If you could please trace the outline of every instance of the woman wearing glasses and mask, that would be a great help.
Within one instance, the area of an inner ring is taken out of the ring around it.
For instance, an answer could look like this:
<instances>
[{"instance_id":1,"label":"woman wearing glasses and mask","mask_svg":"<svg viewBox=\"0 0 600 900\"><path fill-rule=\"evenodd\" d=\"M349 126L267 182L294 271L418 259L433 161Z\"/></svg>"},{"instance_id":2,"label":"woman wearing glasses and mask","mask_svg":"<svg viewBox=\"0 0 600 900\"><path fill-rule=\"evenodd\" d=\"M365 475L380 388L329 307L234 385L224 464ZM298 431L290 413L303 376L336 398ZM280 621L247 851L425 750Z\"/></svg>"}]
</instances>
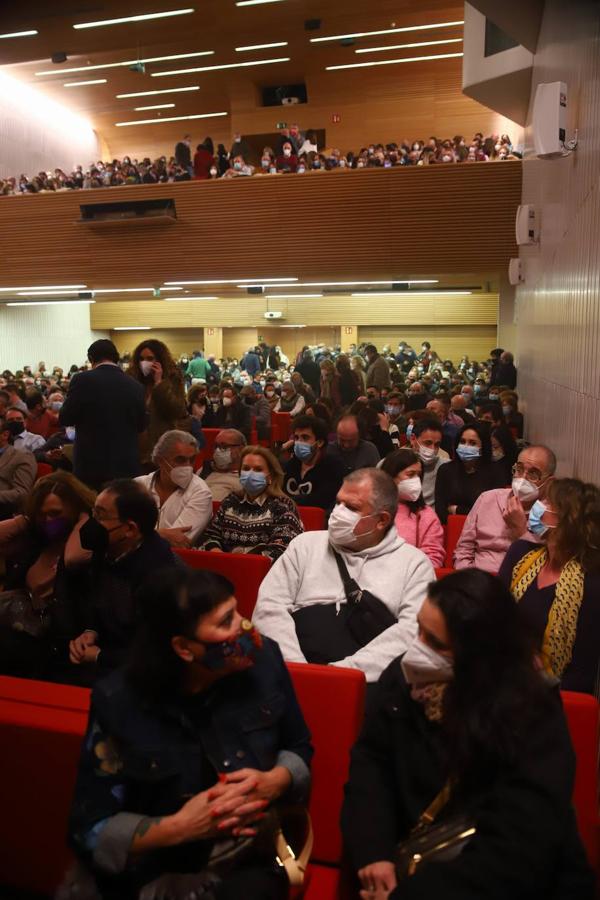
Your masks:
<instances>
[{"instance_id":1,"label":"woman wearing glasses and mask","mask_svg":"<svg viewBox=\"0 0 600 900\"><path fill-rule=\"evenodd\" d=\"M353 752L341 822L347 856L360 882L362 900L590 900L594 895L594 880L578 835L571 802L576 764L558 690L536 665L533 646L511 594L496 576L470 568L432 583L418 615L419 634L404 655L393 662L380 678L377 695ZM429 837L430 847L444 846L446 853L411 860L398 854L398 845L406 842L427 809L437 828L444 826L445 836Z\"/></svg>"},{"instance_id":2,"label":"woman wearing glasses and mask","mask_svg":"<svg viewBox=\"0 0 600 900\"><path fill-rule=\"evenodd\" d=\"M267 815L278 800L303 805L308 795L312 749L308 732L279 648L239 616L231 582L218 574L176 569L156 573L142 591L140 623L128 663L94 688L68 832L82 866L68 876L61 898L93 897L104 900L233 900L282 900L288 896L287 876L276 860L275 844ZM89 891L94 880L97 893Z\"/></svg>"},{"instance_id":3,"label":"woman wearing glasses and mask","mask_svg":"<svg viewBox=\"0 0 600 900\"><path fill-rule=\"evenodd\" d=\"M551 480L544 499L535 501L529 513L528 529L541 543L522 540L515 542L508 551L499 574L512 593L535 636L540 663L548 674L559 680L562 689L597 694L600 653L600 492L595 485L584 483L574 478Z\"/></svg>"}]
</instances>

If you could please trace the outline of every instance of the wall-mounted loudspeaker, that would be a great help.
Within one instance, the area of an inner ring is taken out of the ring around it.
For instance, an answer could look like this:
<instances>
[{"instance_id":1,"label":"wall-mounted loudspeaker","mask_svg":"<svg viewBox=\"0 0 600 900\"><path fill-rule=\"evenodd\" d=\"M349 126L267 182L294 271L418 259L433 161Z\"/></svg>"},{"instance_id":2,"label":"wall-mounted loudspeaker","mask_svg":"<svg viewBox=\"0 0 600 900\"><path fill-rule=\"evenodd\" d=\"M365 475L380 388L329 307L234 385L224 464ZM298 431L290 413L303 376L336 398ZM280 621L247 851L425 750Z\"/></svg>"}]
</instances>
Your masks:
<instances>
[{"instance_id":1,"label":"wall-mounted loudspeaker","mask_svg":"<svg viewBox=\"0 0 600 900\"><path fill-rule=\"evenodd\" d=\"M517 257L515 258L511 258L509 262L508 275L510 284L515 286L524 282L523 268L521 259Z\"/></svg>"},{"instance_id":2,"label":"wall-mounted loudspeaker","mask_svg":"<svg viewBox=\"0 0 600 900\"><path fill-rule=\"evenodd\" d=\"M517 210L515 226L516 239L517 245L530 245L538 243L538 234L539 230L535 207L531 204L519 205Z\"/></svg>"},{"instance_id":3,"label":"wall-mounted loudspeaker","mask_svg":"<svg viewBox=\"0 0 600 900\"><path fill-rule=\"evenodd\" d=\"M565 150L567 119L567 85L563 82L557 81L550 83L540 83L537 87L534 102L532 120L532 126L535 150L538 157L548 159L565 155Z\"/></svg>"}]
</instances>

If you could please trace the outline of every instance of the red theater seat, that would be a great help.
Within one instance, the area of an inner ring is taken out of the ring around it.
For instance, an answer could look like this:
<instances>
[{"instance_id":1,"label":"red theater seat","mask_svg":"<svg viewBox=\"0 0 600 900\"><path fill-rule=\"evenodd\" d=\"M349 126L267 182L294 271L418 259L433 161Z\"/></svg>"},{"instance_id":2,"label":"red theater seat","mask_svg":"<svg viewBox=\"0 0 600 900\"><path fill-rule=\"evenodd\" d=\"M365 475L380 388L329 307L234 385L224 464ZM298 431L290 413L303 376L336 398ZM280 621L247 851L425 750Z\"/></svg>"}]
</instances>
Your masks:
<instances>
[{"instance_id":1,"label":"red theater seat","mask_svg":"<svg viewBox=\"0 0 600 900\"><path fill-rule=\"evenodd\" d=\"M282 443L286 442L290 438L291 430L291 417L290 413L284 412L277 413L273 412L271 416L271 436L273 444L277 442Z\"/></svg>"},{"instance_id":2,"label":"red theater seat","mask_svg":"<svg viewBox=\"0 0 600 900\"><path fill-rule=\"evenodd\" d=\"M436 568L435 571L436 577L438 580L448 575L453 574L455 570L451 568Z\"/></svg>"},{"instance_id":3,"label":"red theater seat","mask_svg":"<svg viewBox=\"0 0 600 900\"><path fill-rule=\"evenodd\" d=\"M256 604L257 596L260 585L271 566L271 561L268 557L248 554L219 553L207 551L177 549L176 552L186 564L192 568L215 572L228 578L233 582L240 612L244 617L251 618Z\"/></svg>"},{"instance_id":4,"label":"red theater seat","mask_svg":"<svg viewBox=\"0 0 600 900\"><path fill-rule=\"evenodd\" d=\"M204 428L203 433L205 440L205 445L197 454L194 461L194 471L198 471L206 460L212 459L217 434L223 429L215 428Z\"/></svg>"},{"instance_id":5,"label":"red theater seat","mask_svg":"<svg viewBox=\"0 0 600 900\"><path fill-rule=\"evenodd\" d=\"M463 529L467 516L465 515L449 515L446 528L446 551L445 566L449 568L453 568L453 557L455 549Z\"/></svg>"},{"instance_id":6,"label":"red theater seat","mask_svg":"<svg viewBox=\"0 0 600 900\"><path fill-rule=\"evenodd\" d=\"M599 845L598 796L598 751L600 735L600 707L597 700L590 695L573 692L561 692L563 704L576 757L576 774L573 801L576 812L579 832L585 847L590 863L597 873L600 860Z\"/></svg>"},{"instance_id":7,"label":"red theater seat","mask_svg":"<svg viewBox=\"0 0 600 900\"><path fill-rule=\"evenodd\" d=\"M47 463L41 463L41 462L37 464L37 471L36 480L41 478L52 473L53 471L52 466Z\"/></svg>"},{"instance_id":8,"label":"red theater seat","mask_svg":"<svg viewBox=\"0 0 600 900\"><path fill-rule=\"evenodd\" d=\"M298 506L297 508L299 516L303 524L305 531L314 531L323 530L325 526L325 513L323 509L316 507L302 507Z\"/></svg>"}]
</instances>

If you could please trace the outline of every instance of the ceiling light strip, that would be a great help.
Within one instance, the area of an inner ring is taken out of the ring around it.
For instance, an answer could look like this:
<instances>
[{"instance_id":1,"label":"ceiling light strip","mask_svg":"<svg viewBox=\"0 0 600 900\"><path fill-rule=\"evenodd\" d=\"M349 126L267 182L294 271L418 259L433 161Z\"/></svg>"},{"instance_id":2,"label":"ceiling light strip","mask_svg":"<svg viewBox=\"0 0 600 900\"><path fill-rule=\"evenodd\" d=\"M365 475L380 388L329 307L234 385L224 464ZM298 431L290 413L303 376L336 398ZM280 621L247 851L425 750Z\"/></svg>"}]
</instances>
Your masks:
<instances>
[{"instance_id":1,"label":"ceiling light strip","mask_svg":"<svg viewBox=\"0 0 600 900\"><path fill-rule=\"evenodd\" d=\"M142 287L140 288L123 288L101 289L92 289L94 295L98 294L127 293L154 293L154 287ZM182 290L182 288L175 287L170 290Z\"/></svg>"},{"instance_id":2,"label":"ceiling light strip","mask_svg":"<svg viewBox=\"0 0 600 900\"><path fill-rule=\"evenodd\" d=\"M324 297L322 293L308 293L306 294L296 294L282 295L276 294L265 295L265 299L271 300L306 299L315 299Z\"/></svg>"},{"instance_id":3,"label":"ceiling light strip","mask_svg":"<svg viewBox=\"0 0 600 900\"><path fill-rule=\"evenodd\" d=\"M99 84L103 84L107 83L107 79L98 79L94 80L76 82L72 82L64 83L63 87L68 88L92 85Z\"/></svg>"},{"instance_id":4,"label":"ceiling light strip","mask_svg":"<svg viewBox=\"0 0 600 900\"><path fill-rule=\"evenodd\" d=\"M187 92L200 90L200 86L189 86L187 87L183 87L145 91L121 94L116 95L116 99L125 99L137 97L166 94L182 92Z\"/></svg>"},{"instance_id":5,"label":"ceiling light strip","mask_svg":"<svg viewBox=\"0 0 600 900\"><path fill-rule=\"evenodd\" d=\"M35 73L36 76L42 76L89 71L113 68L125 67L140 64L170 61L181 59L202 57L210 55L214 55L215 51L209 50L189 53L170 55L166 56L139 58L120 62L99 64L61 69L44 70Z\"/></svg>"},{"instance_id":6,"label":"ceiling light strip","mask_svg":"<svg viewBox=\"0 0 600 900\"><path fill-rule=\"evenodd\" d=\"M454 53L435 55L429 55L418 57L412 57L389 60L383 60L361 63L327 66L325 71L331 71L351 69L367 67L382 66L386 65L427 61L456 58L463 57L464 53Z\"/></svg>"},{"instance_id":7,"label":"ceiling light strip","mask_svg":"<svg viewBox=\"0 0 600 900\"><path fill-rule=\"evenodd\" d=\"M29 36L33 36L39 33L37 30L27 30L25 31L17 32L0 34L0 39L8 39Z\"/></svg>"},{"instance_id":8,"label":"ceiling light strip","mask_svg":"<svg viewBox=\"0 0 600 900\"><path fill-rule=\"evenodd\" d=\"M182 116L175 116L153 119L137 120L113 123L118 127L133 126L145 124L161 124L167 122L187 120L202 119L227 116L228 112L216 112L212 113L201 114Z\"/></svg>"},{"instance_id":9,"label":"ceiling light strip","mask_svg":"<svg viewBox=\"0 0 600 900\"><path fill-rule=\"evenodd\" d=\"M165 286L178 285L214 285L237 284L237 282L243 282L255 286L264 284L270 282L274 282L278 284L285 282L296 282L299 280L295 277L285 277L275 278L272 277L268 278L249 278L208 280L174 281L164 282Z\"/></svg>"},{"instance_id":10,"label":"ceiling light strip","mask_svg":"<svg viewBox=\"0 0 600 900\"><path fill-rule=\"evenodd\" d=\"M449 44L462 43L463 39L461 38L454 38L452 39L436 40L393 45L368 48L356 49L354 53L359 54L383 52L400 49L408 49L420 47L439 45L445 45Z\"/></svg>"},{"instance_id":11,"label":"ceiling light strip","mask_svg":"<svg viewBox=\"0 0 600 900\"><path fill-rule=\"evenodd\" d=\"M136 107L135 106L134 111L147 111L159 109L172 108L176 107L174 103L167 103L163 104L152 105Z\"/></svg>"},{"instance_id":12,"label":"ceiling light strip","mask_svg":"<svg viewBox=\"0 0 600 900\"><path fill-rule=\"evenodd\" d=\"M47 300L45 301L28 301L8 302L4 305L8 307L15 307L13 306L24 307L51 306L58 305L90 305L96 302L93 300Z\"/></svg>"},{"instance_id":13,"label":"ceiling light strip","mask_svg":"<svg viewBox=\"0 0 600 900\"><path fill-rule=\"evenodd\" d=\"M236 52L245 52L258 50L265 49L270 49L280 47L288 46L288 42L286 41L284 42L277 42L260 44L237 47L235 49Z\"/></svg>"},{"instance_id":14,"label":"ceiling light strip","mask_svg":"<svg viewBox=\"0 0 600 900\"><path fill-rule=\"evenodd\" d=\"M278 288L288 287L292 288L303 287L348 287L364 285L383 286L390 286L393 284L437 284L439 280L413 280L409 281L396 279L391 279L386 281L369 281L317 282L299 282L289 285L279 282L270 285L262 284L263 287ZM236 288L245 289L255 285L248 283L237 283Z\"/></svg>"},{"instance_id":15,"label":"ceiling light strip","mask_svg":"<svg viewBox=\"0 0 600 900\"><path fill-rule=\"evenodd\" d=\"M188 68L186 69L172 70L151 73L151 77L162 77L182 74L186 74L234 69L245 67L257 66L289 62L289 57L252 61L237 63L224 64L213 66Z\"/></svg>"},{"instance_id":16,"label":"ceiling light strip","mask_svg":"<svg viewBox=\"0 0 600 900\"><path fill-rule=\"evenodd\" d=\"M152 330L150 326L116 326L111 330L116 331L141 331Z\"/></svg>"},{"instance_id":17,"label":"ceiling light strip","mask_svg":"<svg viewBox=\"0 0 600 900\"><path fill-rule=\"evenodd\" d=\"M394 297L421 296L442 295L449 295L458 296L471 295L473 291L449 290L432 290L430 291L406 291L384 292L375 291L365 292L355 292L351 293L351 297L359 297L363 298L370 297Z\"/></svg>"},{"instance_id":18,"label":"ceiling light strip","mask_svg":"<svg viewBox=\"0 0 600 900\"><path fill-rule=\"evenodd\" d=\"M25 291L32 291L36 292L47 291L64 291L72 289L87 289L87 284L66 284L64 285L21 286L7 287L0 287L0 292L9 293L15 293Z\"/></svg>"},{"instance_id":19,"label":"ceiling light strip","mask_svg":"<svg viewBox=\"0 0 600 900\"><path fill-rule=\"evenodd\" d=\"M236 0L236 6L241 7L260 5L270 3L282 2L282 0Z\"/></svg>"},{"instance_id":20,"label":"ceiling light strip","mask_svg":"<svg viewBox=\"0 0 600 900\"><path fill-rule=\"evenodd\" d=\"M106 26L159 19L190 14L195 12L195 8L183 8L162 12L136 15L127 17L118 18L81 23L73 25L74 29L78 30Z\"/></svg>"},{"instance_id":21,"label":"ceiling light strip","mask_svg":"<svg viewBox=\"0 0 600 900\"><path fill-rule=\"evenodd\" d=\"M215 301L219 299L219 297L215 295L201 295L199 296L190 296L168 297L162 298L166 301L175 301L182 302L204 300L211 301Z\"/></svg>"},{"instance_id":22,"label":"ceiling light strip","mask_svg":"<svg viewBox=\"0 0 600 900\"><path fill-rule=\"evenodd\" d=\"M455 20L457 21L442 22L378 30L343 34L309 39L311 43L318 43L342 40L347 39L398 33L403 33L415 31L420 31L459 26L464 25L464 20Z\"/></svg>"}]
</instances>

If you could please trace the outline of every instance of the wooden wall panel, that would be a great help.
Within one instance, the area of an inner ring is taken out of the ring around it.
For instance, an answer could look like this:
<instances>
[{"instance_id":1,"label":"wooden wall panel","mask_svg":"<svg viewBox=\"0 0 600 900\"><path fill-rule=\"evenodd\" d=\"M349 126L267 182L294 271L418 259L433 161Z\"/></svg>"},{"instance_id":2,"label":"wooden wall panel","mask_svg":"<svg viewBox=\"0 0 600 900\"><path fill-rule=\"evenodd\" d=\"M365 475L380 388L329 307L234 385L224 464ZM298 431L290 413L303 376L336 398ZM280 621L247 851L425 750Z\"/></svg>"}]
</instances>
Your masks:
<instances>
[{"instance_id":1,"label":"wooden wall panel","mask_svg":"<svg viewBox=\"0 0 600 900\"><path fill-rule=\"evenodd\" d=\"M173 328L171 329L153 329L149 332L139 331L110 331L111 338L121 353L132 352L136 346L144 340L150 338L162 341L168 346L173 357L177 358L183 354L190 354L195 349L202 349L204 345L203 328Z\"/></svg>"},{"instance_id":2,"label":"wooden wall panel","mask_svg":"<svg viewBox=\"0 0 600 900\"><path fill-rule=\"evenodd\" d=\"M319 173L296 176L268 176L222 182L170 184L0 198L0 285L85 283L92 288L151 285L174 279L285 276L335 278L406 278L410 275L504 270L511 255L515 255L514 218L521 191L521 163L507 163ZM98 230L77 224L80 203L160 198L175 198L179 220L173 225L125 224Z\"/></svg>"},{"instance_id":3,"label":"wooden wall panel","mask_svg":"<svg viewBox=\"0 0 600 900\"><path fill-rule=\"evenodd\" d=\"M558 455L560 473L600 483L600 307L599 296L600 272L600 181L598 158L600 151L600 24L597 5L583 0L572 0L567 18L559 0L547 0L534 63L532 99L539 82L565 81L575 102L568 105L567 134L571 136L577 127L585 136L576 152L567 158L547 161L534 158L532 145L528 145L529 160L524 166L523 202L536 204L543 222L539 247L521 248L526 282L517 289L518 388L526 413L527 439L549 444Z\"/></svg>"},{"instance_id":4,"label":"wooden wall panel","mask_svg":"<svg viewBox=\"0 0 600 900\"><path fill-rule=\"evenodd\" d=\"M315 327L281 329L283 328L271 328L259 329L259 335L269 345L280 346L292 365L298 353L307 345L314 346L322 343L326 346L332 347L340 343L340 328L335 326L329 327Z\"/></svg>"},{"instance_id":5,"label":"wooden wall panel","mask_svg":"<svg viewBox=\"0 0 600 900\"><path fill-rule=\"evenodd\" d=\"M257 342L257 330L254 328L234 328L232 327L223 329L223 356L241 360L241 358L250 346L255 346Z\"/></svg>"},{"instance_id":6,"label":"wooden wall panel","mask_svg":"<svg viewBox=\"0 0 600 900\"><path fill-rule=\"evenodd\" d=\"M425 324L418 326L380 326L359 328L359 342L367 341L374 343L379 349L387 344L395 351L400 340L405 340L416 349L420 348L422 341L427 340L442 359L451 359L456 363L466 354L472 360L482 361L489 357L489 353L497 344L497 331L494 325L466 325L444 326Z\"/></svg>"}]
</instances>

